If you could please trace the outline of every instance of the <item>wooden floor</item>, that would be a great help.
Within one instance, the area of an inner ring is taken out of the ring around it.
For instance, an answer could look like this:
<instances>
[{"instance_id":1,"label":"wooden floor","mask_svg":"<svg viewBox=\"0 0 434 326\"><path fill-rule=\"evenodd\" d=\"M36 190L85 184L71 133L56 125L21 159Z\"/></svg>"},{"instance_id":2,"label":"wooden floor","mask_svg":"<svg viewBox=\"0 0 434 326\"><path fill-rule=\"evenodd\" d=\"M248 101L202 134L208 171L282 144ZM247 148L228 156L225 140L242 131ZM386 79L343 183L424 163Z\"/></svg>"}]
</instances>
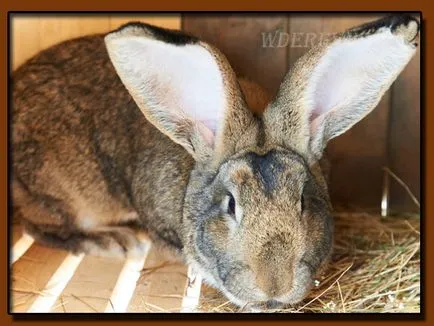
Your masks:
<instances>
[{"instance_id":1,"label":"wooden floor","mask_svg":"<svg viewBox=\"0 0 434 326\"><path fill-rule=\"evenodd\" d=\"M186 266L155 250L149 241L147 255L139 260L123 260L82 255L76 256L65 251L43 247L35 243L30 236L22 233L21 228L14 226L12 239L11 266L11 311L16 312L84 312L192 312L197 311L201 290L201 280Z\"/></svg>"}]
</instances>

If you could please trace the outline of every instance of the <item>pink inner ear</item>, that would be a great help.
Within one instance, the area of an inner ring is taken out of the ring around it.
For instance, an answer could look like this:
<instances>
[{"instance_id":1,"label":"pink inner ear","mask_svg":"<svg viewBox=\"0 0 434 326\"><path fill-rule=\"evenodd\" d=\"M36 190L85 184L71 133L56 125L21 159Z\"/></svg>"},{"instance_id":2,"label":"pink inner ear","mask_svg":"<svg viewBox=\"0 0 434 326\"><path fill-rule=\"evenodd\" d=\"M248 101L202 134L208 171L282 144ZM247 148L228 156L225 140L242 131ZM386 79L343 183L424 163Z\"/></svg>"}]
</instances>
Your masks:
<instances>
[{"instance_id":1,"label":"pink inner ear","mask_svg":"<svg viewBox=\"0 0 434 326\"><path fill-rule=\"evenodd\" d=\"M414 48L407 43L402 37L391 33L389 30L366 37L355 39L341 39L336 41L329 46L310 74L304 96L306 110L311 109L309 113L310 133L315 143L322 144L317 150L322 151L322 145L331 139L343 133L369 113L376 105L384 93L409 60L414 52Z\"/></svg>"},{"instance_id":2,"label":"pink inner ear","mask_svg":"<svg viewBox=\"0 0 434 326\"><path fill-rule=\"evenodd\" d=\"M213 147L214 146L215 134L215 129L214 131L207 127L204 123L200 122L197 122L197 126L198 130L204 139L210 147Z\"/></svg>"},{"instance_id":3,"label":"pink inner ear","mask_svg":"<svg viewBox=\"0 0 434 326\"><path fill-rule=\"evenodd\" d=\"M227 105L225 89L222 73L216 60L209 50L199 44L190 44L179 46L157 40L136 36L113 39L110 44L112 55L112 61L116 65L118 73L140 107L146 107L146 111L150 118L164 128L163 132L171 134L177 124L189 121L188 126L194 126L199 132L198 136L203 138L209 144L213 144L215 135L223 123L225 110ZM176 133L173 138L179 137ZM183 144L186 139L182 139Z\"/></svg>"},{"instance_id":4,"label":"pink inner ear","mask_svg":"<svg viewBox=\"0 0 434 326\"><path fill-rule=\"evenodd\" d=\"M321 110L317 108L315 108L315 109L311 111L311 113L309 117L309 122L312 123L319 115L320 117L321 111Z\"/></svg>"}]
</instances>

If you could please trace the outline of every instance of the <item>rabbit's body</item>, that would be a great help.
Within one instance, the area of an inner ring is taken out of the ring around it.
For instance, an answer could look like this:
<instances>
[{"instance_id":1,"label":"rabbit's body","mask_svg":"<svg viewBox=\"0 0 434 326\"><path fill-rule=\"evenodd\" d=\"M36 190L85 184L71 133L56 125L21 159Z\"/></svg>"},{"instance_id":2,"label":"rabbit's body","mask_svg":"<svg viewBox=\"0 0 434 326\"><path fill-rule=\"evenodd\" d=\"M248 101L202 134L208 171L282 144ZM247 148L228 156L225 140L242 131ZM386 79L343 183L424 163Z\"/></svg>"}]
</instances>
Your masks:
<instances>
[{"instance_id":1,"label":"rabbit's body","mask_svg":"<svg viewBox=\"0 0 434 326\"><path fill-rule=\"evenodd\" d=\"M12 108L12 157L13 205L18 207L27 230L41 242L77 252L120 254L141 254L138 232L145 230L154 241L178 253L233 302L241 306L250 302L271 307L300 301L311 287L314 277L327 261L332 247L333 225L330 201L320 160L328 141L346 131L375 108L384 93L414 54L419 27L418 21L407 15L386 18L342 33L312 49L295 64L285 78L276 97L272 99L254 83L238 79L226 59L218 50L194 37L145 24L130 23L104 36L91 36L65 42L40 53L17 70L13 77Z\"/></svg>"},{"instance_id":2,"label":"rabbit's body","mask_svg":"<svg viewBox=\"0 0 434 326\"><path fill-rule=\"evenodd\" d=\"M135 241L133 229L146 230L152 238L178 251L183 248L180 233L184 197L189 177L194 161L181 145L176 144L146 120L117 75L107 54L103 35L94 35L64 42L43 51L17 70L13 77L13 169L15 204L19 207L28 231L42 242L78 252L82 250L109 255L127 254L141 243ZM240 79L240 84L252 110L262 112L270 98L258 85L246 79Z\"/></svg>"},{"instance_id":3,"label":"rabbit's body","mask_svg":"<svg viewBox=\"0 0 434 326\"><path fill-rule=\"evenodd\" d=\"M20 208L26 224L37 238L73 250L83 250L83 240L95 238L99 241L104 237L105 244L114 244L108 238L111 232L131 233L125 229L129 224L146 228L155 238L163 240L177 249L182 249L179 233L181 226L183 196L194 161L181 146L176 144L147 121L119 79L108 57L102 36L90 36L66 42L44 51L20 68L13 76L13 122L12 133L14 196L14 203Z\"/></svg>"}]
</instances>

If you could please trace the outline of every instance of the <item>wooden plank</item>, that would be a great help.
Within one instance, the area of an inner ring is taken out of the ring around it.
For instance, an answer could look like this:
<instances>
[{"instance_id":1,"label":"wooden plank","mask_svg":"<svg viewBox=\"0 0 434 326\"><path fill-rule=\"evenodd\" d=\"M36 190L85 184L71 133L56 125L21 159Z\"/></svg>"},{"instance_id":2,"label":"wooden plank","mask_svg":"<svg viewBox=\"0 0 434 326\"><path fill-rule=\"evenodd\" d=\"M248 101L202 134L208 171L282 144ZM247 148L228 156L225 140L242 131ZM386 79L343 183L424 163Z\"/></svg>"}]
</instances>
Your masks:
<instances>
[{"instance_id":1,"label":"wooden plank","mask_svg":"<svg viewBox=\"0 0 434 326\"><path fill-rule=\"evenodd\" d=\"M162 14L146 15L134 15L130 16L120 15L89 15L85 14L69 15L54 15L46 14L37 16L33 15L18 14L14 14L11 21L12 29L12 70L16 68L38 52L53 45L65 40L94 33L104 33L116 28L129 21L141 21L167 28L176 29L180 29L181 23L181 19L179 14L161 15Z\"/></svg>"},{"instance_id":2,"label":"wooden plank","mask_svg":"<svg viewBox=\"0 0 434 326\"><path fill-rule=\"evenodd\" d=\"M204 15L184 14L182 22L182 28L184 31L199 37L203 40L217 46L226 56L237 74L250 78L266 89L272 94L276 92L286 71L287 61L287 46L278 46L278 41L272 46L267 46L263 38L280 32L287 33L287 20L285 15L218 15Z\"/></svg>"},{"instance_id":3,"label":"wooden plank","mask_svg":"<svg viewBox=\"0 0 434 326\"><path fill-rule=\"evenodd\" d=\"M51 308L74 274L77 268L81 262L85 254L75 255L69 253L58 268L51 277L45 286L42 294L37 297L28 310L28 312L33 313L46 313L50 312Z\"/></svg>"},{"instance_id":4,"label":"wooden plank","mask_svg":"<svg viewBox=\"0 0 434 326\"><path fill-rule=\"evenodd\" d=\"M401 74L393 85L392 94L392 103L390 123L390 135L389 168L407 185L419 201L420 199L420 90L420 50L418 50L415 56ZM418 208L403 187L396 182L393 178L389 178L390 186L390 210L393 212L419 212Z\"/></svg>"},{"instance_id":5,"label":"wooden plank","mask_svg":"<svg viewBox=\"0 0 434 326\"><path fill-rule=\"evenodd\" d=\"M187 275L187 284L185 290L184 295L181 306L181 312L198 312L198 307L200 300L202 283L202 279L201 275L195 272L191 266L188 266Z\"/></svg>"},{"instance_id":6,"label":"wooden plank","mask_svg":"<svg viewBox=\"0 0 434 326\"><path fill-rule=\"evenodd\" d=\"M382 168L387 162L387 144L388 120L390 104L390 90L385 95L377 107L365 118L347 132L331 141L327 150L331 164L330 179L330 191L332 200L336 209L346 209L376 211L380 210L383 182L383 175ZM289 61L291 65L314 44L332 33L343 31L348 28L379 18L382 15L338 14L326 15L294 14L289 17L289 27L293 42L289 52Z\"/></svg>"},{"instance_id":7,"label":"wooden plank","mask_svg":"<svg viewBox=\"0 0 434 326\"><path fill-rule=\"evenodd\" d=\"M53 306L51 312L104 312L111 296L119 275L124 265L124 260L115 258L111 258L92 256L86 256L78 267L70 281Z\"/></svg>"},{"instance_id":8,"label":"wooden plank","mask_svg":"<svg viewBox=\"0 0 434 326\"><path fill-rule=\"evenodd\" d=\"M39 18L37 17L26 15L19 15L15 14L11 16L11 61L12 69L16 69L20 65L35 54L40 51L39 36Z\"/></svg>"},{"instance_id":9,"label":"wooden plank","mask_svg":"<svg viewBox=\"0 0 434 326\"><path fill-rule=\"evenodd\" d=\"M134 15L110 15L110 28L111 30L115 29L124 24L134 21L138 21L154 25L165 28L179 30L181 27L181 18L179 14L158 14L148 15L150 14L143 15Z\"/></svg>"},{"instance_id":10,"label":"wooden plank","mask_svg":"<svg viewBox=\"0 0 434 326\"><path fill-rule=\"evenodd\" d=\"M11 240L12 248L10 248L11 251L10 264L12 264L19 260L27 251L31 247L35 240L29 235L23 232L23 228L19 225L15 225L17 226L13 226Z\"/></svg>"},{"instance_id":11,"label":"wooden plank","mask_svg":"<svg viewBox=\"0 0 434 326\"><path fill-rule=\"evenodd\" d=\"M187 277L187 267L178 261L155 249L151 251L139 278L139 282L130 286L119 288L125 282L120 279L125 272L125 268L135 267L127 277L134 276L140 266L120 259L88 256L78 258L63 251L34 245L16 264L12 271L13 284L12 297L14 312L65 312L72 313L125 311L121 306L128 305L129 297L132 297L127 312L179 312L183 306L185 290L188 284ZM201 282L197 280L192 287L194 295L198 296L198 288ZM125 304L117 305L120 299L128 300ZM189 301L184 308L189 309L193 307ZM120 297L113 300L116 289ZM134 294L129 296L128 291Z\"/></svg>"},{"instance_id":12,"label":"wooden plank","mask_svg":"<svg viewBox=\"0 0 434 326\"><path fill-rule=\"evenodd\" d=\"M34 302L42 292L53 275L68 255L67 251L52 249L35 244L11 267L11 303L13 312L27 312Z\"/></svg>"},{"instance_id":13,"label":"wooden plank","mask_svg":"<svg viewBox=\"0 0 434 326\"><path fill-rule=\"evenodd\" d=\"M148 254L151 247L151 242L147 241L147 245L146 250L143 257L135 259L127 259L118 277L118 279L110 298L109 302L106 306L105 312L126 312L136 287L146 260Z\"/></svg>"},{"instance_id":14,"label":"wooden plank","mask_svg":"<svg viewBox=\"0 0 434 326\"><path fill-rule=\"evenodd\" d=\"M110 27L108 16L99 16L79 15L72 16L66 15L46 15L32 16L21 14L14 14L11 21L12 27L12 68L15 69L26 60L45 48L65 40L89 34L100 33L108 31Z\"/></svg>"},{"instance_id":15,"label":"wooden plank","mask_svg":"<svg viewBox=\"0 0 434 326\"><path fill-rule=\"evenodd\" d=\"M108 16L91 16L83 15L81 16L78 15L74 16L62 16L58 17L46 16L41 16L39 30L40 46L42 50L62 41L90 34L107 32L110 28Z\"/></svg>"},{"instance_id":16,"label":"wooden plank","mask_svg":"<svg viewBox=\"0 0 434 326\"><path fill-rule=\"evenodd\" d=\"M187 267L183 264L172 257L153 247L150 252L147 259L143 270L128 308L128 312L179 312L181 309L183 297L187 283Z\"/></svg>"}]
</instances>

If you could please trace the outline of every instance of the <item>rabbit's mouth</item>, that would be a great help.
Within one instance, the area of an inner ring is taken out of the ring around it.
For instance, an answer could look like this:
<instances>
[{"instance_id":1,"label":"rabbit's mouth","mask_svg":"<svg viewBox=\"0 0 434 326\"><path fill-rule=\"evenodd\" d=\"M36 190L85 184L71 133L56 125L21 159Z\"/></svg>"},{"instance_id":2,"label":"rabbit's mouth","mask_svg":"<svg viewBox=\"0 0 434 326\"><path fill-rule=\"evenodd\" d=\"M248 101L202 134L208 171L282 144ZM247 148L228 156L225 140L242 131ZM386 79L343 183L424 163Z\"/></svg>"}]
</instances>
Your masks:
<instances>
[{"instance_id":1,"label":"rabbit's mouth","mask_svg":"<svg viewBox=\"0 0 434 326\"><path fill-rule=\"evenodd\" d=\"M300 288L284 296L279 297L280 300L273 298L265 298L259 294L262 298L262 300L258 300L258 294L245 299L237 297L229 291L223 286L217 287L230 301L238 306L243 310L250 311L263 311L280 309L284 309L292 306L298 303L304 299L309 290L310 290L311 286L307 286L302 289Z\"/></svg>"},{"instance_id":2,"label":"rabbit's mouth","mask_svg":"<svg viewBox=\"0 0 434 326\"><path fill-rule=\"evenodd\" d=\"M291 290L287 293L275 297L267 295L258 287L253 283L254 275L251 275L251 271L246 269L237 271L236 275L228 275L228 279L222 281L218 276L208 272L197 262L190 262L190 264L196 272L200 273L205 282L217 289L233 303L238 306L243 310L262 311L268 310L283 309L289 305L293 305L303 300L313 285L313 281L311 272L309 266L301 262L298 265L296 272L297 277L292 280Z\"/></svg>"}]
</instances>

